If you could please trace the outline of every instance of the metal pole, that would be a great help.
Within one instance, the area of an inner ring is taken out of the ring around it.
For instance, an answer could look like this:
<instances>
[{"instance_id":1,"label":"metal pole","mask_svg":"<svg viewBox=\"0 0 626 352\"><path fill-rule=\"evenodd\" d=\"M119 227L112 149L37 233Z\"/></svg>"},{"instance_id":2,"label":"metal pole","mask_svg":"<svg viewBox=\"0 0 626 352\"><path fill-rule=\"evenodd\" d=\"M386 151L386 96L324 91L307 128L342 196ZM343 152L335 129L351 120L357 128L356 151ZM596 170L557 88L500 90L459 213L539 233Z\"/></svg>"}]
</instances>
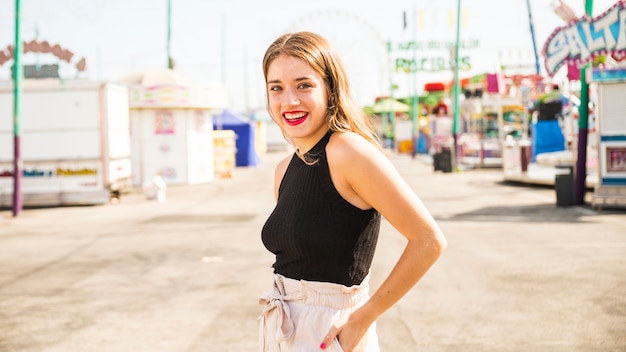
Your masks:
<instances>
[{"instance_id":1,"label":"metal pole","mask_svg":"<svg viewBox=\"0 0 626 352\"><path fill-rule=\"evenodd\" d=\"M173 59L171 55L171 0L167 0L167 66L170 70L174 68L174 64Z\"/></svg>"},{"instance_id":2,"label":"metal pole","mask_svg":"<svg viewBox=\"0 0 626 352\"><path fill-rule=\"evenodd\" d=\"M388 131L389 127L388 126L391 121L391 111L387 112L384 108L384 104L380 103L383 108L381 111L381 121L382 135L383 143L385 148L391 147L390 143L388 140L389 135ZM389 80L389 99L393 99L393 74L394 70L392 66L393 65L391 60L392 42L388 40L387 45L387 56L388 60ZM380 102L384 102L384 97L379 101Z\"/></svg>"},{"instance_id":3,"label":"metal pole","mask_svg":"<svg viewBox=\"0 0 626 352\"><path fill-rule=\"evenodd\" d=\"M534 51L535 65L536 74L539 75L541 74L540 67L540 63L538 53L534 29L534 26L530 2L530 0L527 0L527 6L529 22L530 31L532 39L533 47Z\"/></svg>"},{"instance_id":4,"label":"metal pole","mask_svg":"<svg viewBox=\"0 0 626 352\"><path fill-rule=\"evenodd\" d=\"M221 79L223 84L226 85L226 60L227 56L226 51L227 47L226 40L226 24L227 20L225 12L222 16L221 29L221 58L222 56L221 65Z\"/></svg>"},{"instance_id":5,"label":"metal pole","mask_svg":"<svg viewBox=\"0 0 626 352\"><path fill-rule=\"evenodd\" d=\"M22 212L22 192L21 187L22 169L21 150L20 146L21 142L20 138L21 130L20 120L23 68L21 62L21 55L23 51L23 44L21 38L21 26L20 22L21 14L21 10L20 0L16 0L15 5L15 35L14 66L13 74L14 82L14 107L13 111L14 145L13 182L14 180L13 194L12 213L15 218Z\"/></svg>"},{"instance_id":6,"label":"metal pole","mask_svg":"<svg viewBox=\"0 0 626 352\"><path fill-rule=\"evenodd\" d=\"M250 114L249 94L248 89L250 86L248 82L248 58L247 47L244 47L243 58L244 68L243 66L244 81L244 85L243 89L245 106L246 114Z\"/></svg>"},{"instance_id":7,"label":"metal pole","mask_svg":"<svg viewBox=\"0 0 626 352\"><path fill-rule=\"evenodd\" d=\"M387 101L389 106L389 131L388 131L390 139L390 147L392 151L396 149L395 126L396 126L395 119L395 109L393 103L395 100L394 93L393 74L393 70L390 74L390 95Z\"/></svg>"},{"instance_id":8,"label":"metal pole","mask_svg":"<svg viewBox=\"0 0 626 352\"><path fill-rule=\"evenodd\" d=\"M574 181L575 185L574 190L574 196L575 204L580 205L584 204L585 193L586 189L586 172L588 128L589 100L589 87L586 75L590 65L588 64L581 69L581 99L579 116L578 147ZM586 14L590 17L592 16L593 8L593 0L585 0L585 8Z\"/></svg>"},{"instance_id":9,"label":"metal pole","mask_svg":"<svg viewBox=\"0 0 626 352\"><path fill-rule=\"evenodd\" d=\"M456 167L457 163L458 137L460 126L459 96L460 94L459 69L459 53L460 31L461 5L461 0L457 0L456 29L456 35L454 59L455 66L454 67L454 78L453 101L454 105L453 109L454 113L453 118L453 157L453 166Z\"/></svg>"},{"instance_id":10,"label":"metal pole","mask_svg":"<svg viewBox=\"0 0 626 352\"><path fill-rule=\"evenodd\" d=\"M417 61L417 30L418 26L417 19L417 12L415 4L413 7L413 46L412 50L413 56L412 65L415 65L412 68L413 85L412 106L411 113L412 121L412 150L411 154L413 158L417 153L417 147L419 134L418 127L418 123L417 116L418 116L417 77L418 66Z\"/></svg>"}]
</instances>

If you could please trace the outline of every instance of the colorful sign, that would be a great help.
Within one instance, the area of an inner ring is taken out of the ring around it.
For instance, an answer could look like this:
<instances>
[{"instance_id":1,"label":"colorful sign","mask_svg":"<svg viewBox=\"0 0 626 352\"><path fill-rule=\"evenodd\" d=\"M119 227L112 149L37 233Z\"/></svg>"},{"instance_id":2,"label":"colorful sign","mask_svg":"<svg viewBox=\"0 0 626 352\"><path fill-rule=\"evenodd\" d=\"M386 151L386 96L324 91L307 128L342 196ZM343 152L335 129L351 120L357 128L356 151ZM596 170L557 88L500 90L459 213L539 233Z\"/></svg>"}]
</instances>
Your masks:
<instances>
[{"instance_id":1,"label":"colorful sign","mask_svg":"<svg viewBox=\"0 0 626 352\"><path fill-rule=\"evenodd\" d=\"M51 44L47 41L41 41L33 40L28 42L23 42L23 50L24 54L32 53L51 54L60 60L72 65L80 72L84 72L86 68L86 59L77 57L72 51L62 47L58 44ZM25 69L26 78L58 78L58 65L44 65L42 73L42 68L35 65L27 65ZM0 49L0 66L13 59L15 49L13 45L10 45L4 49Z\"/></svg>"},{"instance_id":2,"label":"colorful sign","mask_svg":"<svg viewBox=\"0 0 626 352\"><path fill-rule=\"evenodd\" d=\"M164 134L174 134L175 130L175 124L174 115L172 111L160 110L155 111L155 134L159 135Z\"/></svg>"},{"instance_id":3,"label":"colorful sign","mask_svg":"<svg viewBox=\"0 0 626 352\"><path fill-rule=\"evenodd\" d=\"M609 69L605 68L601 69L595 68L592 71L592 81L597 82L622 82L626 81L626 68L615 68Z\"/></svg>"},{"instance_id":4,"label":"colorful sign","mask_svg":"<svg viewBox=\"0 0 626 352\"><path fill-rule=\"evenodd\" d=\"M607 157L606 155L607 161L607 173L622 173L626 172L626 147L607 147L606 149Z\"/></svg>"},{"instance_id":5,"label":"colorful sign","mask_svg":"<svg viewBox=\"0 0 626 352\"><path fill-rule=\"evenodd\" d=\"M136 108L188 108L192 107L197 108L217 109L226 108L228 105L228 95L226 90L221 87L213 87L187 86L162 84L153 86L133 86L129 87L129 104L131 109Z\"/></svg>"},{"instance_id":6,"label":"colorful sign","mask_svg":"<svg viewBox=\"0 0 626 352\"><path fill-rule=\"evenodd\" d=\"M592 18L585 16L562 27L557 28L549 37L544 46L543 52L545 67L548 74L552 77L563 64L574 64L579 68L585 65L598 56L605 55L610 55L618 61L626 58L626 0L620 0L608 10L599 16Z\"/></svg>"},{"instance_id":7,"label":"colorful sign","mask_svg":"<svg viewBox=\"0 0 626 352\"><path fill-rule=\"evenodd\" d=\"M449 71L454 68L455 63L453 58L446 56L428 56L428 57L415 58L399 57L395 58L395 72L410 73L419 72L438 72ZM437 50L450 52L455 46L455 42L447 41L438 41L432 40L430 41L417 41L394 43L388 41L387 46L388 52L409 52L415 49L421 53L427 50L430 51ZM459 47L463 49L476 49L480 47L479 40L474 39L460 41ZM472 68L470 56L463 56L459 58L459 69L463 71L468 71Z\"/></svg>"},{"instance_id":8,"label":"colorful sign","mask_svg":"<svg viewBox=\"0 0 626 352\"><path fill-rule=\"evenodd\" d=\"M94 176L98 174L97 169L85 167L79 169L77 168L44 168L42 169L35 167L22 170L22 176L27 178L30 177L54 177L77 176ZM14 173L12 168L10 169L3 169L0 173L0 177L13 177Z\"/></svg>"}]
</instances>

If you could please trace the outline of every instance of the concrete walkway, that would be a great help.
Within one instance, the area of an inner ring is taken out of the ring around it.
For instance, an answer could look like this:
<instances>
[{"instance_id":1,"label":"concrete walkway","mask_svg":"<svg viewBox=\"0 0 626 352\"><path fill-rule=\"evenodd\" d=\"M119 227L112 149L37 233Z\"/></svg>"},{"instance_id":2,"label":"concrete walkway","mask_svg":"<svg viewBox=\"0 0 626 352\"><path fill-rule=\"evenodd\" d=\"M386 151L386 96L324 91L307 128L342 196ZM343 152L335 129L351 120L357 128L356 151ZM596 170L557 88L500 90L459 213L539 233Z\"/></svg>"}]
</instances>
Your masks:
<instances>
[{"instance_id":1,"label":"concrete walkway","mask_svg":"<svg viewBox=\"0 0 626 352\"><path fill-rule=\"evenodd\" d=\"M258 295L270 287L272 257L260 242L260 228L273 207L272 182L274 164L286 153L275 152L265 155L259 167L236 169L233 177L202 185L169 187L165 203L146 201L140 193L127 195L116 205L28 209L13 219L9 209L0 210L0 352L53 351L136 351L256 351L258 334ZM433 172L429 158L390 154L391 159L438 220L450 243L446 253L419 284L377 322L382 351L485 351L626 351L626 212L576 207L556 207L554 189L504 184L499 170L489 169L446 174ZM376 287L394 264L404 246L404 239L385 221L372 270L372 287Z\"/></svg>"}]
</instances>

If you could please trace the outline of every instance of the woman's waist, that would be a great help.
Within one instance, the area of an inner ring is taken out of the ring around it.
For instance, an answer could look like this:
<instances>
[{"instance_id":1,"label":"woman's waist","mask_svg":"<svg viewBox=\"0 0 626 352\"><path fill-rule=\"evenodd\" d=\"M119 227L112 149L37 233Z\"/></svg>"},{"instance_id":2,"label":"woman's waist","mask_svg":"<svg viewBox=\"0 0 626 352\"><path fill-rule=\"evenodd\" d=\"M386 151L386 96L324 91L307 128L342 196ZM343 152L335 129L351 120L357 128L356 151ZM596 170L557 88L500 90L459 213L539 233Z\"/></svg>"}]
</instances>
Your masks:
<instances>
[{"instance_id":1,"label":"woman's waist","mask_svg":"<svg viewBox=\"0 0 626 352\"><path fill-rule=\"evenodd\" d=\"M347 287L360 285L368 274L370 270L369 261L362 260L357 263L343 260L334 260L329 258L312 260L304 257L296 258L287 258L284 256L277 255L276 260L273 264L274 272L287 278L312 282L330 283L342 285Z\"/></svg>"},{"instance_id":2,"label":"woman's waist","mask_svg":"<svg viewBox=\"0 0 626 352\"><path fill-rule=\"evenodd\" d=\"M300 280L289 278L283 275L275 273L274 276L274 287L272 293L264 297L268 300L275 299L279 299L283 301L301 301L306 304L311 305L327 306L338 309L343 309L353 307L362 304L369 296L369 276L368 274L360 284L348 286L331 282Z\"/></svg>"}]
</instances>

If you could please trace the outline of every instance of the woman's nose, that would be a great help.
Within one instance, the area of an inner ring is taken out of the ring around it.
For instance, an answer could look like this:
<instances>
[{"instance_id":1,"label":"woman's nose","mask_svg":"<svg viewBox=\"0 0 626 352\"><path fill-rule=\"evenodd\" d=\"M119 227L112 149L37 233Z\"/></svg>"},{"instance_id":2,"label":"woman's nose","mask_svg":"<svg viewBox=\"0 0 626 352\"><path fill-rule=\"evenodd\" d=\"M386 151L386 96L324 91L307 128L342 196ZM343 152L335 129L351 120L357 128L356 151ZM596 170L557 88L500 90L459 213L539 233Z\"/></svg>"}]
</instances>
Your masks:
<instances>
[{"instance_id":1,"label":"woman's nose","mask_svg":"<svg viewBox=\"0 0 626 352\"><path fill-rule=\"evenodd\" d=\"M296 105L299 104L299 99L297 94L298 93L293 90L289 89L287 89L283 97L283 104L286 106Z\"/></svg>"}]
</instances>

